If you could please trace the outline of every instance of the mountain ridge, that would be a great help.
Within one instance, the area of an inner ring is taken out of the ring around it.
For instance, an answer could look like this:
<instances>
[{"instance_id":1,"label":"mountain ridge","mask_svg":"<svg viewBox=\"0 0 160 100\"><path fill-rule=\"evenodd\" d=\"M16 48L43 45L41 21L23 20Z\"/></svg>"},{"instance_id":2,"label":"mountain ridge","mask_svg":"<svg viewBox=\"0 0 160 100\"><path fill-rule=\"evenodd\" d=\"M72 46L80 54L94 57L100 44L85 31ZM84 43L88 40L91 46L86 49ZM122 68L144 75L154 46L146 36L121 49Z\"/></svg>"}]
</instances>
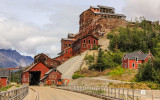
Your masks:
<instances>
[{"instance_id":1,"label":"mountain ridge","mask_svg":"<svg viewBox=\"0 0 160 100\"><path fill-rule=\"evenodd\" d=\"M20 66L25 67L30 65L31 63L32 65L33 59L31 56L26 56L22 55L18 52L16 50L8 49L0 49L0 68L12 68Z\"/></svg>"}]
</instances>

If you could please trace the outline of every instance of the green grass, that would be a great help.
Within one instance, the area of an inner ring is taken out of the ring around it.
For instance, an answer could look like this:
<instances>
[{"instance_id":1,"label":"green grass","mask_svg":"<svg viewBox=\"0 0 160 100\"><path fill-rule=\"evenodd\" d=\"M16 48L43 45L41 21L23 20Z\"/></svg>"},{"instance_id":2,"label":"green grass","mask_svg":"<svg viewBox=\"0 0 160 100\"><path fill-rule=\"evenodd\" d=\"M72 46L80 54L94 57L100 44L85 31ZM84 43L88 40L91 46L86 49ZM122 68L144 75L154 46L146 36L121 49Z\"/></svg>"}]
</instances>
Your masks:
<instances>
[{"instance_id":1,"label":"green grass","mask_svg":"<svg viewBox=\"0 0 160 100\"><path fill-rule=\"evenodd\" d=\"M85 76L83 75L79 75L77 72L73 74L75 75L72 76L72 79L83 78Z\"/></svg>"},{"instance_id":2,"label":"green grass","mask_svg":"<svg viewBox=\"0 0 160 100\"><path fill-rule=\"evenodd\" d=\"M107 75L114 75L112 76L116 75L120 75L124 73L126 73L124 72L128 69L125 69L120 66L118 66L118 67L108 73Z\"/></svg>"},{"instance_id":3,"label":"green grass","mask_svg":"<svg viewBox=\"0 0 160 100\"><path fill-rule=\"evenodd\" d=\"M10 85L0 88L0 92L3 91L7 91L10 87L11 89L12 85Z\"/></svg>"},{"instance_id":4,"label":"green grass","mask_svg":"<svg viewBox=\"0 0 160 100\"><path fill-rule=\"evenodd\" d=\"M19 85L15 85L16 88L17 86L17 88L21 86Z\"/></svg>"}]
</instances>

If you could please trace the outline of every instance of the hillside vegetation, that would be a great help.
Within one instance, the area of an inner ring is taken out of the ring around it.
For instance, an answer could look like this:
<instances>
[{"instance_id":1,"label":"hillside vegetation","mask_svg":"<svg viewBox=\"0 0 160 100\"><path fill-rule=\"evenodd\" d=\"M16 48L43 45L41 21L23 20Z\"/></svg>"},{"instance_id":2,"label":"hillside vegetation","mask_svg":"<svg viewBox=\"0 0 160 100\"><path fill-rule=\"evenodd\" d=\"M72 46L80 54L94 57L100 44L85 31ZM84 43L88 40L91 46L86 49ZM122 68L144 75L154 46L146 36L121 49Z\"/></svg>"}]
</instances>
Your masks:
<instances>
[{"instance_id":1,"label":"hillside vegetation","mask_svg":"<svg viewBox=\"0 0 160 100\"><path fill-rule=\"evenodd\" d=\"M96 76L100 76L109 75L111 79L125 81L131 82L135 82L135 84L129 83L125 84L128 88L136 88L141 87L144 89L159 89L160 87L160 70L159 66L160 62L159 57L160 59L160 25L156 23L152 23L152 22L145 19L145 18L142 17L134 23L130 22L128 23L127 27L121 27L117 29L115 29L111 31L106 36L107 39L110 39L109 48L108 46L109 50L108 50L103 51L100 47L98 50L98 56L95 63L94 55L87 55L85 59L87 62L89 69L83 69L77 72L76 73L76 74L84 77L87 76L91 76L89 77ZM135 51L139 51L137 50L141 50L145 53L149 53L149 49L154 56L156 60L151 60L147 63L141 65L139 69L123 69L121 65L122 61L122 57L124 53L132 52ZM109 86L112 87L119 87L123 88L124 84L110 84ZM144 82L143 84L140 82Z\"/></svg>"}]
</instances>

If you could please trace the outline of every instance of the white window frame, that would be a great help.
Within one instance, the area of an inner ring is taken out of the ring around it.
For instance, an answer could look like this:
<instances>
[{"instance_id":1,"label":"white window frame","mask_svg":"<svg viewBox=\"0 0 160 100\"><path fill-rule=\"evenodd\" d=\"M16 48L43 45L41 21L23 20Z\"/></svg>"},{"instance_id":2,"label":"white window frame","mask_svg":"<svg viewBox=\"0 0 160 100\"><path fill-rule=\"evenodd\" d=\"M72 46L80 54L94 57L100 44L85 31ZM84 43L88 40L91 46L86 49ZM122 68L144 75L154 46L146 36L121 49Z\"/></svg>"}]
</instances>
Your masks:
<instances>
[{"instance_id":1,"label":"white window frame","mask_svg":"<svg viewBox=\"0 0 160 100\"><path fill-rule=\"evenodd\" d=\"M138 62L138 57L137 58L136 56L135 61Z\"/></svg>"},{"instance_id":2,"label":"white window frame","mask_svg":"<svg viewBox=\"0 0 160 100\"><path fill-rule=\"evenodd\" d=\"M132 67L135 68L135 63L132 63Z\"/></svg>"},{"instance_id":3,"label":"white window frame","mask_svg":"<svg viewBox=\"0 0 160 100\"><path fill-rule=\"evenodd\" d=\"M127 68L127 63L125 63L125 68Z\"/></svg>"}]
</instances>

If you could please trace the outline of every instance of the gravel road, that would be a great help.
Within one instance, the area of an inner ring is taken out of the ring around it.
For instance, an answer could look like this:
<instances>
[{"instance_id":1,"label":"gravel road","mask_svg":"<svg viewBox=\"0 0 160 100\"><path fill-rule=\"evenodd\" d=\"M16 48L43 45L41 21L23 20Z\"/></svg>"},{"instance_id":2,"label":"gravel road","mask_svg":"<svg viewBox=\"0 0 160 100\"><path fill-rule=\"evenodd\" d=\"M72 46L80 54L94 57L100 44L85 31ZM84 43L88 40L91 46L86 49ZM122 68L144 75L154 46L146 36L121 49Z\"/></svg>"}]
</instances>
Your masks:
<instances>
[{"instance_id":1,"label":"gravel road","mask_svg":"<svg viewBox=\"0 0 160 100\"><path fill-rule=\"evenodd\" d=\"M39 87L33 86L35 87L30 87L32 88L38 92L39 94L39 100L103 100L101 99L87 95L74 92L63 90L53 88L47 87ZM31 97L30 100L32 100Z\"/></svg>"}]
</instances>

